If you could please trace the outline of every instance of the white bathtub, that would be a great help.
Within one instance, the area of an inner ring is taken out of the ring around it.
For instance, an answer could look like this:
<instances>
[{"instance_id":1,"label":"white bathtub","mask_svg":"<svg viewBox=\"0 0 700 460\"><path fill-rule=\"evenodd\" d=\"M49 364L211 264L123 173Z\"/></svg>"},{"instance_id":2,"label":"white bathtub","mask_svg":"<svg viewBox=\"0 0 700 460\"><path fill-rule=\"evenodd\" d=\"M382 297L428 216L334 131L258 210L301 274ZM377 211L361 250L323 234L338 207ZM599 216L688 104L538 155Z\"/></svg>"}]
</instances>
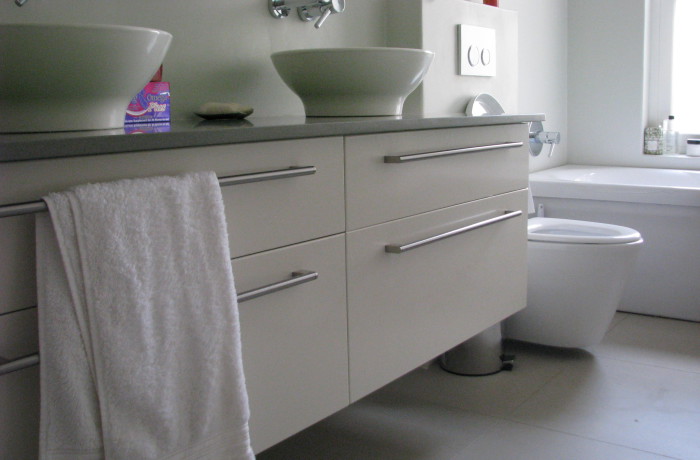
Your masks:
<instances>
[{"instance_id":1,"label":"white bathtub","mask_svg":"<svg viewBox=\"0 0 700 460\"><path fill-rule=\"evenodd\" d=\"M641 168L567 165L530 174L530 183L536 206L543 205L545 216L604 222L626 226L638 230L645 240L637 265L628 283L620 305L620 310L696 321L700 321L700 171Z\"/></svg>"}]
</instances>

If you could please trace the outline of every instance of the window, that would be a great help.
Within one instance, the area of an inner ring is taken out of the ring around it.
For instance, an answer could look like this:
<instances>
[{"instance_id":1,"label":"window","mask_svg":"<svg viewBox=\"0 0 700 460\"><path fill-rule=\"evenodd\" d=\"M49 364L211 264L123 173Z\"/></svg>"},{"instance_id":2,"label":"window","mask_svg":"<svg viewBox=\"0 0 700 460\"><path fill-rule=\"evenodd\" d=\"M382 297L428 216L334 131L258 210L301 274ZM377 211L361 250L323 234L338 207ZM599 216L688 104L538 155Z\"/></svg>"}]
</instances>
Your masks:
<instances>
[{"instance_id":1,"label":"window","mask_svg":"<svg viewBox=\"0 0 700 460\"><path fill-rule=\"evenodd\" d=\"M673 27L672 49L671 104L670 111L676 118L675 125L677 130L684 133L700 133L700 61L698 53L700 17L700 0L676 0Z\"/></svg>"},{"instance_id":2,"label":"window","mask_svg":"<svg viewBox=\"0 0 700 460\"><path fill-rule=\"evenodd\" d=\"M648 125L659 124L670 115L674 115L676 129L683 134L700 135L700 61L697 54L700 17L700 0L650 0L648 31L649 58L648 79Z\"/></svg>"},{"instance_id":3,"label":"window","mask_svg":"<svg viewBox=\"0 0 700 460\"><path fill-rule=\"evenodd\" d=\"M670 116L671 104L671 77L673 30L673 13L675 9L675 0L651 0L647 11L648 25L647 35L648 57L648 93L647 97L648 107L647 126L661 125L662 120Z\"/></svg>"}]
</instances>

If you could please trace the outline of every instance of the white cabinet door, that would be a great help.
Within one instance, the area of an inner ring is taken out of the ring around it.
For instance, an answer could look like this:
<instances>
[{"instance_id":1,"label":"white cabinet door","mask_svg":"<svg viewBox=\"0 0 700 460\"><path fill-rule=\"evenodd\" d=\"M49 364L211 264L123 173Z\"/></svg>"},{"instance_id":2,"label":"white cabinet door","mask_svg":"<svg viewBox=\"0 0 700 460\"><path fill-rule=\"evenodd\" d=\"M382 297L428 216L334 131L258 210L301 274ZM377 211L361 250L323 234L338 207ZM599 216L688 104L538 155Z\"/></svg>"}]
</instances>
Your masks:
<instances>
[{"instance_id":1,"label":"white cabinet door","mask_svg":"<svg viewBox=\"0 0 700 460\"><path fill-rule=\"evenodd\" d=\"M231 250L234 257L250 254L344 231L343 142L341 137L229 145L55 159L0 164L0 205L37 200L48 192L61 191L71 186L84 183L160 175L173 175L195 171L213 171L220 177L243 177L250 174L284 170L293 167L316 167L313 174L293 177L277 174L274 179L222 187L225 204ZM6 260L0 253L0 262L15 265L17 260Z\"/></svg>"},{"instance_id":2,"label":"white cabinet door","mask_svg":"<svg viewBox=\"0 0 700 460\"><path fill-rule=\"evenodd\" d=\"M39 435L39 367L35 366L0 377L0 418L0 459L38 459Z\"/></svg>"},{"instance_id":3,"label":"white cabinet door","mask_svg":"<svg viewBox=\"0 0 700 460\"><path fill-rule=\"evenodd\" d=\"M39 427L39 367L36 366L0 376L0 459L33 459L38 457ZM26 309L0 316L0 364L4 358L12 359L37 352L37 332L36 309Z\"/></svg>"},{"instance_id":4,"label":"white cabinet door","mask_svg":"<svg viewBox=\"0 0 700 460\"><path fill-rule=\"evenodd\" d=\"M525 307L526 295L526 213L431 243L399 254L386 252L386 245L410 243L505 215L505 211L526 210L527 194L524 190L452 207L351 232L347 236L348 260L348 321L349 333L351 401L355 401Z\"/></svg>"},{"instance_id":5,"label":"white cabinet door","mask_svg":"<svg viewBox=\"0 0 700 460\"><path fill-rule=\"evenodd\" d=\"M528 136L526 123L510 125L447 129L355 136L346 138L346 160L347 228L351 230L507 192L527 188L528 158L527 144ZM439 153L420 160L414 160L416 154ZM386 162L386 157L392 158L398 163Z\"/></svg>"},{"instance_id":6,"label":"white cabinet door","mask_svg":"<svg viewBox=\"0 0 700 460\"><path fill-rule=\"evenodd\" d=\"M251 411L250 427L254 450L258 452L305 428L349 404L344 239L343 234L234 260L233 267L237 292L241 293L292 278L292 272L303 270L317 272L319 277L312 281L239 303L243 348L243 358Z\"/></svg>"},{"instance_id":7,"label":"white cabinet door","mask_svg":"<svg viewBox=\"0 0 700 460\"><path fill-rule=\"evenodd\" d=\"M34 306L36 305L36 295L35 254L34 247L35 243L34 222L34 216L17 216L0 218L0 314Z\"/></svg>"}]
</instances>

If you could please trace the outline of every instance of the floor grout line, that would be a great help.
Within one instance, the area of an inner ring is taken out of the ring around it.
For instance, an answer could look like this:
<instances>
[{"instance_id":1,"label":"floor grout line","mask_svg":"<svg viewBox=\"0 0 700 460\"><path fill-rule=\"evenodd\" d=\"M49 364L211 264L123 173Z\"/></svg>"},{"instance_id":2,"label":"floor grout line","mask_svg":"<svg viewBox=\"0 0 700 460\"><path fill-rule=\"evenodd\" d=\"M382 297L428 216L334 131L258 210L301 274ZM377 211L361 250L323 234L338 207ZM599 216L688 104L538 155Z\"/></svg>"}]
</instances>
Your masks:
<instances>
[{"instance_id":1,"label":"floor grout line","mask_svg":"<svg viewBox=\"0 0 700 460\"><path fill-rule=\"evenodd\" d=\"M551 382L562 374L566 370L563 363L561 363L562 367L559 371L554 374L547 379L536 389L528 396L511 410L508 415L511 415L516 412L522 406L544 390Z\"/></svg>"}]
</instances>

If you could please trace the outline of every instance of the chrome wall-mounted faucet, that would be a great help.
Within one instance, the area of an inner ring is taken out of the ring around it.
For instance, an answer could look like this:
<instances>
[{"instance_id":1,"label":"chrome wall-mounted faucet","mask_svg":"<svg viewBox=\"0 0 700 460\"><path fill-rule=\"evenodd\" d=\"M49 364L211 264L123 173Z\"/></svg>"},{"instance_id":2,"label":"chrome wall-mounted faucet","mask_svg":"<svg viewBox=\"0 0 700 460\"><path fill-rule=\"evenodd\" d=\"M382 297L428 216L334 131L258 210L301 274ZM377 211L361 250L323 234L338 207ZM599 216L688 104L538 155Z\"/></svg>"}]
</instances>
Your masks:
<instances>
[{"instance_id":1,"label":"chrome wall-mounted faucet","mask_svg":"<svg viewBox=\"0 0 700 460\"><path fill-rule=\"evenodd\" d=\"M535 157L540 154L544 144L548 144L551 146L547 157L551 157L553 153L555 144L559 144L561 140L561 136L559 132L554 132L544 131L542 122L538 121L529 123L529 146L530 154Z\"/></svg>"},{"instance_id":2,"label":"chrome wall-mounted faucet","mask_svg":"<svg viewBox=\"0 0 700 460\"><path fill-rule=\"evenodd\" d=\"M28 0L15 0L15 4L20 7L24 5L27 1Z\"/></svg>"},{"instance_id":3,"label":"chrome wall-mounted faucet","mask_svg":"<svg viewBox=\"0 0 700 460\"><path fill-rule=\"evenodd\" d=\"M296 8L300 19L304 21L311 21L318 18L313 26L317 29L321 27L328 17L332 14L344 12L345 6L345 0L268 0L268 8L272 16L279 19L286 18L292 9Z\"/></svg>"}]
</instances>

